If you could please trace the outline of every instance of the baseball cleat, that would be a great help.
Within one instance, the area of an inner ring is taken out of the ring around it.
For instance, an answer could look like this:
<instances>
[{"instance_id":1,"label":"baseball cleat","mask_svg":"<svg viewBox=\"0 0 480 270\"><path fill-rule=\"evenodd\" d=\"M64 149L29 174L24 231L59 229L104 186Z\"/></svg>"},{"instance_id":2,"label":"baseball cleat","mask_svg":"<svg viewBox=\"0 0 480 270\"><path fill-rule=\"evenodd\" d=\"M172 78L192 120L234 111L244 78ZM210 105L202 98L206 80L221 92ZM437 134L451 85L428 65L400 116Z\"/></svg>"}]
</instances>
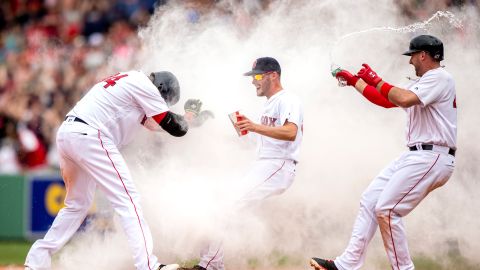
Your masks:
<instances>
[{"instance_id":1,"label":"baseball cleat","mask_svg":"<svg viewBox=\"0 0 480 270\"><path fill-rule=\"evenodd\" d=\"M179 266L178 264L171 264L167 265L161 264L160 265L157 270L176 270L180 267Z\"/></svg>"},{"instance_id":2,"label":"baseball cleat","mask_svg":"<svg viewBox=\"0 0 480 270\"><path fill-rule=\"evenodd\" d=\"M177 269L180 270L205 270L207 269L203 267L198 265L196 265L190 268L185 267L184 269L184 267Z\"/></svg>"},{"instance_id":3,"label":"baseball cleat","mask_svg":"<svg viewBox=\"0 0 480 270\"><path fill-rule=\"evenodd\" d=\"M310 265L316 270L338 270L338 269L334 263L334 261L332 260L326 260L318 258L313 257L310 261Z\"/></svg>"}]
</instances>

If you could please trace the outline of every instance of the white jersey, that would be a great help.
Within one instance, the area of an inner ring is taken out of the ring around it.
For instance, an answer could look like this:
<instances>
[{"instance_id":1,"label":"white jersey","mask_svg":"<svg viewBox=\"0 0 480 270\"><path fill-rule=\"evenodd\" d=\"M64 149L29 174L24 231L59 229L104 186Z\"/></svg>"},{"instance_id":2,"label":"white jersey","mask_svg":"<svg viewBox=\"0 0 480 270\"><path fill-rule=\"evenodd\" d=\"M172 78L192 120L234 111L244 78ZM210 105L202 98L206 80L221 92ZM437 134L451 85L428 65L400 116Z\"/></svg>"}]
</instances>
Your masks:
<instances>
[{"instance_id":1,"label":"white jersey","mask_svg":"<svg viewBox=\"0 0 480 270\"><path fill-rule=\"evenodd\" d=\"M286 159L298 161L299 154L299 150L303 135L303 109L299 98L287 91L281 90L268 99L264 107L260 121L262 125L273 126L283 126L288 119L288 122L297 124L297 133L295 141L284 141L261 135L257 135L258 149L258 158L281 159Z\"/></svg>"},{"instance_id":2,"label":"white jersey","mask_svg":"<svg viewBox=\"0 0 480 270\"><path fill-rule=\"evenodd\" d=\"M296 161L298 161L299 149L302 140L303 132L303 111L300 100L293 93L283 90L281 90L267 100L260 121L262 125L276 127L284 125L286 121L297 125L297 132L295 141L289 141L279 140L252 132L248 133L250 137L258 140L258 158L252 165L248 172L242 179L234 189L236 194L239 195L235 200L235 209L243 209L256 204L272 196L281 194L287 190L292 184L294 180L296 172ZM206 269L213 270L225 270L223 259L224 253L222 245L222 240L218 242L211 242L208 247L202 250L199 265Z\"/></svg>"},{"instance_id":3,"label":"white jersey","mask_svg":"<svg viewBox=\"0 0 480 270\"><path fill-rule=\"evenodd\" d=\"M454 80L450 74L443 68L436 68L425 73L422 77L410 84L407 88L416 94L420 100L422 104L413 106L406 109L408 120L406 131L407 146L413 146L417 144L432 144L456 149L457 125L456 93Z\"/></svg>"},{"instance_id":4,"label":"white jersey","mask_svg":"<svg viewBox=\"0 0 480 270\"><path fill-rule=\"evenodd\" d=\"M150 117L169 110L165 101L147 75L139 71L128 71L130 72L120 73L107 78L93 86L89 91L75 106L68 114L78 117L86 122L91 126L101 131L104 135L109 137L115 144L119 148L129 143L141 126L141 122L144 116Z\"/></svg>"}]
</instances>

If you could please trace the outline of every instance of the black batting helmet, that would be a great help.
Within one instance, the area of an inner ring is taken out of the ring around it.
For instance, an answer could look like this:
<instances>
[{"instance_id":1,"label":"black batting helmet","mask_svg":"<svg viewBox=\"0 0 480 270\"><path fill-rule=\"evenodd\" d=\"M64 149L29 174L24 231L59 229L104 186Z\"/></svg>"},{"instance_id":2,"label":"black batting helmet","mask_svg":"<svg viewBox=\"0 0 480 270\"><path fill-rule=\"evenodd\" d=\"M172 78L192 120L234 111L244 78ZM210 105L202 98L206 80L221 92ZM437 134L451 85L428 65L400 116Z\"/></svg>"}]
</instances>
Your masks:
<instances>
[{"instance_id":1,"label":"black batting helmet","mask_svg":"<svg viewBox=\"0 0 480 270\"><path fill-rule=\"evenodd\" d=\"M409 56L416 52L424 51L430 54L435 60L440 61L444 60L444 51L443 44L441 40L433 36L429 35L419 35L411 40L410 43L409 50L402 54Z\"/></svg>"},{"instance_id":2,"label":"black batting helmet","mask_svg":"<svg viewBox=\"0 0 480 270\"><path fill-rule=\"evenodd\" d=\"M180 88L179 83L175 75L170 72L166 71L162 71L160 72L153 72L150 74L150 78L155 86L157 87L161 95L168 105L171 106L175 104L179 101L180 97Z\"/></svg>"}]
</instances>

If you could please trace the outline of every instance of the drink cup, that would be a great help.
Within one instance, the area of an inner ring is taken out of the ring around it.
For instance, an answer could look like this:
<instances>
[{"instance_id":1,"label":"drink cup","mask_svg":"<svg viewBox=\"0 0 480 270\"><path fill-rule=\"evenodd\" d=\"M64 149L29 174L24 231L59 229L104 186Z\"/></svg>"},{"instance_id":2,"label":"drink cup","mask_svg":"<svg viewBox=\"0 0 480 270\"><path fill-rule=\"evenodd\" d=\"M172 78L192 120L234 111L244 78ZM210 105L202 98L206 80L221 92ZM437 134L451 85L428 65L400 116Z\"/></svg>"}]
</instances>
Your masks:
<instances>
[{"instance_id":1,"label":"drink cup","mask_svg":"<svg viewBox=\"0 0 480 270\"><path fill-rule=\"evenodd\" d=\"M229 118L234 126L237 133L240 136L246 135L248 132L247 130L241 131L235 127L235 124L239 121L243 120L243 119L242 115L241 117L239 111L235 111L235 112L228 114Z\"/></svg>"}]
</instances>

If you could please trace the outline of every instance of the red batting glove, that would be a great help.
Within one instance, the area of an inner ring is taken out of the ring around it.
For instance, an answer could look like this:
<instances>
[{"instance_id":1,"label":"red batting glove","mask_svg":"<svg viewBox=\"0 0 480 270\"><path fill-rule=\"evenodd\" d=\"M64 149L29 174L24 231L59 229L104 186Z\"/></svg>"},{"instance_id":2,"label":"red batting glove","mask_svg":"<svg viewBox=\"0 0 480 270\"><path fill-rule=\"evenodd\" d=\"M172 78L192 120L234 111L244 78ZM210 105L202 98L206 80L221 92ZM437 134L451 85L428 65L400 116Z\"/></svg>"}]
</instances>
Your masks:
<instances>
[{"instance_id":1,"label":"red batting glove","mask_svg":"<svg viewBox=\"0 0 480 270\"><path fill-rule=\"evenodd\" d=\"M343 69L339 71L335 74L335 76L337 79L342 78L347 82L347 85L351 86L355 86L356 83L359 79L360 78L356 76L351 74L351 73L346 70L343 70Z\"/></svg>"},{"instance_id":2,"label":"red batting glove","mask_svg":"<svg viewBox=\"0 0 480 270\"><path fill-rule=\"evenodd\" d=\"M364 63L363 65L362 63L363 68L357 73L357 76L362 79L368 84L375 87L382 81L382 78L379 77L375 71L373 71L369 65Z\"/></svg>"}]
</instances>

